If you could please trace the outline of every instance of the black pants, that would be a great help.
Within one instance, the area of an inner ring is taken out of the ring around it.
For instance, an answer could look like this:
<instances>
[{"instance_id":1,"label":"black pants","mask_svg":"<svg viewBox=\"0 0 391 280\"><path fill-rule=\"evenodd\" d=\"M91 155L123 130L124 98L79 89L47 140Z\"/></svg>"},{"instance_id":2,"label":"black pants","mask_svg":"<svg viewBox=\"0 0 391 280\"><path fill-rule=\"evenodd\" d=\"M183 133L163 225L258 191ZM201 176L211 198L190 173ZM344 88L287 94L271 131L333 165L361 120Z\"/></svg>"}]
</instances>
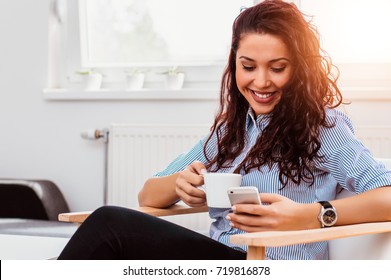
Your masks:
<instances>
[{"instance_id":1,"label":"black pants","mask_svg":"<svg viewBox=\"0 0 391 280\"><path fill-rule=\"evenodd\" d=\"M58 258L59 259L124 259L147 260L191 260L202 259L206 260L219 259L245 259L246 254L231 248L208 237L162 219L151 216L140 212L125 208L112 206L104 206L93 212L79 228L72 237Z\"/></svg>"}]
</instances>

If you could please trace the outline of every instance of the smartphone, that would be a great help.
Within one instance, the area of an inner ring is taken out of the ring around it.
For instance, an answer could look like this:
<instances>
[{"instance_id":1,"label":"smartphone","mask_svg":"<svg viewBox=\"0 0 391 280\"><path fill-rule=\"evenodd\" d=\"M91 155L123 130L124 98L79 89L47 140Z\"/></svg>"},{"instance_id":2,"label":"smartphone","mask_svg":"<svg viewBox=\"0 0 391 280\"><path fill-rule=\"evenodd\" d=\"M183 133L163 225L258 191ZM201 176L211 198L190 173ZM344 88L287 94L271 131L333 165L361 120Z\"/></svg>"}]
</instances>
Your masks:
<instances>
[{"instance_id":1,"label":"smartphone","mask_svg":"<svg viewBox=\"0 0 391 280\"><path fill-rule=\"evenodd\" d=\"M260 201L259 193L257 188L252 186L247 186L245 187L233 187L229 188L227 192L230 202L232 206L236 204L261 204L261 199Z\"/></svg>"}]
</instances>

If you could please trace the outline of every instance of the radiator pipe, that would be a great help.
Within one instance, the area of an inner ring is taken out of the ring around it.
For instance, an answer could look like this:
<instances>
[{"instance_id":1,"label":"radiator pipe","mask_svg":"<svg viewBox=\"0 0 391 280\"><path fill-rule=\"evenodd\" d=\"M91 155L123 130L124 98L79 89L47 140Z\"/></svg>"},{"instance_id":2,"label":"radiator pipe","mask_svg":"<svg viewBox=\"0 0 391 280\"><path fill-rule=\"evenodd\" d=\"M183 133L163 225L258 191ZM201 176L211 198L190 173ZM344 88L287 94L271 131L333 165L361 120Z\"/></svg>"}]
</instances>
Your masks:
<instances>
[{"instance_id":1,"label":"radiator pipe","mask_svg":"<svg viewBox=\"0 0 391 280\"><path fill-rule=\"evenodd\" d=\"M103 204L106 205L108 204L108 149L109 133L109 129L105 128L101 129L89 129L81 132L81 137L84 139L91 140L95 140L102 139L103 143L105 144L104 151L104 181L103 200Z\"/></svg>"}]
</instances>

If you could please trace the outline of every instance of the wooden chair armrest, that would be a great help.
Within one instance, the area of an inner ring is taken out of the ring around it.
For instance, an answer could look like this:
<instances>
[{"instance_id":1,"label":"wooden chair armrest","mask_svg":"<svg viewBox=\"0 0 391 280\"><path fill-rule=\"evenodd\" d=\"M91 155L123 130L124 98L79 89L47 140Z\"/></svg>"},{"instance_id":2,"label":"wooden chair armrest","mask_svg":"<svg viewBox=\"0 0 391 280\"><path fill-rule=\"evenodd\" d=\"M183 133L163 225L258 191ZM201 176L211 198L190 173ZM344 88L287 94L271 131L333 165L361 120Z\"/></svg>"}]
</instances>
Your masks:
<instances>
[{"instance_id":1,"label":"wooden chair armrest","mask_svg":"<svg viewBox=\"0 0 391 280\"><path fill-rule=\"evenodd\" d=\"M150 215L158 217L163 216L169 216L185 214L190 214L206 212L208 211L208 207L207 206L199 207L191 207L184 205L177 205L177 204L171 206L167 208L142 207L134 208L134 209Z\"/></svg>"},{"instance_id":2,"label":"wooden chair armrest","mask_svg":"<svg viewBox=\"0 0 391 280\"><path fill-rule=\"evenodd\" d=\"M265 259L265 251L266 247L274 247L298 244L305 243L309 243L356 236L387 232L391 232L391 222L377 222L375 223L366 223L317 229L292 231L270 231L249 233L234 235L230 237L230 242L234 244L248 245L247 259Z\"/></svg>"},{"instance_id":3,"label":"wooden chair armrest","mask_svg":"<svg viewBox=\"0 0 391 280\"><path fill-rule=\"evenodd\" d=\"M172 205L171 207L165 208L144 207L132 208L134 209L150 215L159 217L160 216L169 216L183 214L191 214L196 213L207 212L208 210L207 206L199 207L190 207L182 205ZM58 220L64 222L83 223L86 218L93 212L91 211L84 212L79 212L63 213L59 214Z\"/></svg>"},{"instance_id":4,"label":"wooden chair armrest","mask_svg":"<svg viewBox=\"0 0 391 280\"><path fill-rule=\"evenodd\" d=\"M78 212L60 213L58 216L58 220L62 222L67 222L76 223L80 224L84 222L84 220L94 211L87 211L83 212Z\"/></svg>"}]
</instances>

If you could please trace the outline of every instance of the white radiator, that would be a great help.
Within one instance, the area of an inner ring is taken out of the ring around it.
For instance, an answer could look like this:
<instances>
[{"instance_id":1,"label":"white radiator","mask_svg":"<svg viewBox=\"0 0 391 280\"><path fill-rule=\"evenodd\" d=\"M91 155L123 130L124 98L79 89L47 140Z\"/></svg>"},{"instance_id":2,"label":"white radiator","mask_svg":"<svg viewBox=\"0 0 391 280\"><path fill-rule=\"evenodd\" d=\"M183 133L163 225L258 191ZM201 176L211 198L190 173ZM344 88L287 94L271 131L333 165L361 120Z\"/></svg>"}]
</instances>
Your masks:
<instances>
[{"instance_id":1,"label":"white radiator","mask_svg":"<svg viewBox=\"0 0 391 280\"><path fill-rule=\"evenodd\" d=\"M108 178L107 203L110 205L118 205L128 207L138 207L137 195L146 180L151 177L157 172L162 170L173 160L179 155L187 151L209 132L210 125L159 125L123 124L113 124L110 128L109 136L108 159ZM184 216L171 217L165 218L171 221L178 223L195 230L203 230L207 229L210 222L207 212L200 214L192 214L192 218Z\"/></svg>"},{"instance_id":2,"label":"white radiator","mask_svg":"<svg viewBox=\"0 0 391 280\"><path fill-rule=\"evenodd\" d=\"M357 137L365 144L375 157L380 158L391 158L391 126L356 126L355 130Z\"/></svg>"},{"instance_id":3,"label":"white radiator","mask_svg":"<svg viewBox=\"0 0 391 280\"><path fill-rule=\"evenodd\" d=\"M138 205L137 196L146 179L152 176L157 172L162 170L177 156L193 147L209 130L209 125L151 125L129 124L114 124L110 126L108 157L108 204L130 207L135 207ZM375 157L387 158L391 158L391 126L357 126L355 132L373 153ZM194 214L194 218L183 216L167 218L170 220L196 230L207 228L210 221L206 213L201 214Z\"/></svg>"}]
</instances>

